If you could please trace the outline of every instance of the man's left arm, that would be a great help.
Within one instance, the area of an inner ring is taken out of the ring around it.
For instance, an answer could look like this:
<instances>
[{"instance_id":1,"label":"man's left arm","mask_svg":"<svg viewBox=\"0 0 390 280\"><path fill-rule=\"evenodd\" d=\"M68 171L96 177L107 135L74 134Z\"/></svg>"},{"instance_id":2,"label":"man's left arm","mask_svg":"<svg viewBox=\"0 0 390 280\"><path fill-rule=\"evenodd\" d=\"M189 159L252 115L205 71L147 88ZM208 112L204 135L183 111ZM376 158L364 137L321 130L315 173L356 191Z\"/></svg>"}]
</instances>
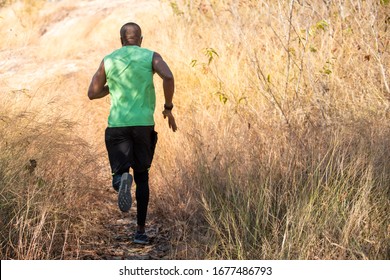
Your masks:
<instances>
[{"instance_id":1,"label":"man's left arm","mask_svg":"<svg viewBox=\"0 0 390 280\"><path fill-rule=\"evenodd\" d=\"M104 60L103 60L100 65L97 71L94 75L91 81L88 91L88 96L90 100L96 99L104 97L109 94L109 89L107 85L105 85L106 83L106 77L104 65Z\"/></svg>"}]
</instances>

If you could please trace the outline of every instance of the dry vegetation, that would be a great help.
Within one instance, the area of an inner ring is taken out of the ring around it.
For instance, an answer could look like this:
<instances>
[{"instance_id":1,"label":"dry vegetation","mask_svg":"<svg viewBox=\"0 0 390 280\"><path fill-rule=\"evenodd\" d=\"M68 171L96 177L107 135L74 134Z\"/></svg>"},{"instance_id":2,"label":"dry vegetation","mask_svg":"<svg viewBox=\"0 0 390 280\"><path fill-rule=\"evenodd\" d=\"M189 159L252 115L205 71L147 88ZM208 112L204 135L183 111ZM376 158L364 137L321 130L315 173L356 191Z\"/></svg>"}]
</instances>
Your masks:
<instances>
[{"instance_id":1,"label":"dry vegetation","mask_svg":"<svg viewBox=\"0 0 390 280\"><path fill-rule=\"evenodd\" d=\"M156 17L157 23L151 23L144 14L136 19L144 29L144 45L161 53L173 70L176 80L175 112L179 128L178 133L172 134L157 109L156 125L160 135L152 175L153 203L172 232L172 258L245 259L390 259L390 188L389 68L390 7L388 1L281 1L227 0L221 1L161 1L171 9L166 17ZM72 21L79 27L68 30L76 40L53 33L57 22L63 24L75 6L56 3L64 7L34 11L12 23L9 15L3 12L0 20L7 23L0 55L10 60L14 51L21 57L26 47L34 50L26 59L29 64L40 65L52 60L62 65L56 73L52 68L36 69L38 73L27 88L10 74L14 69L10 62L0 64L6 71L1 81L0 140L1 258L77 258L80 244L96 225L99 214L91 194L103 184L110 183L102 138L108 102L86 103L85 92L89 81L103 55L119 45L115 34L122 21L103 9L99 11L102 19ZM22 33L17 37L10 33L8 24ZM158 106L163 103L160 84L158 80ZM50 83L39 80L38 75L51 79ZM53 3L42 3L46 7L55 7Z\"/></svg>"},{"instance_id":2,"label":"dry vegetation","mask_svg":"<svg viewBox=\"0 0 390 280\"><path fill-rule=\"evenodd\" d=\"M389 259L389 143L389 20L389 5L378 1L186 1L178 1L172 5L175 16L168 28L169 35L166 49L176 67L178 86L178 118L182 134L173 140L175 153L169 157L170 170L178 169L175 175L165 172L170 190L160 207L163 212L167 205L179 205L181 210L170 209L167 216L177 213L183 246L176 256L190 257L249 259Z\"/></svg>"}]
</instances>

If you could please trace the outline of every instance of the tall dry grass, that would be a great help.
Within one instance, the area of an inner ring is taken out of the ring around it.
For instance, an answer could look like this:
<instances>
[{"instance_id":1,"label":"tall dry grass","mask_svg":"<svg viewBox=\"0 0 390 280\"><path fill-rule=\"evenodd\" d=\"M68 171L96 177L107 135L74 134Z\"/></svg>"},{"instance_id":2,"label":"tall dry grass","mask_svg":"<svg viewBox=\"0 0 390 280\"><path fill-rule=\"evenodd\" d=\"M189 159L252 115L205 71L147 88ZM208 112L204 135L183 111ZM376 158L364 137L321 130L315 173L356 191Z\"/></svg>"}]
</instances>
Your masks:
<instances>
[{"instance_id":1,"label":"tall dry grass","mask_svg":"<svg viewBox=\"0 0 390 280\"><path fill-rule=\"evenodd\" d=\"M164 23L167 37L158 39L174 68L177 83L176 112L181 136L160 141L161 150L168 149L160 175L165 177L166 191L161 195L159 208L168 218L174 216L175 250L172 256L177 258L250 259L390 259L389 196L389 97L389 4L382 1L228 1L168 1L172 7L172 20Z\"/></svg>"},{"instance_id":2,"label":"tall dry grass","mask_svg":"<svg viewBox=\"0 0 390 280\"><path fill-rule=\"evenodd\" d=\"M100 208L96 206L100 198L99 188L106 183L99 173L103 167L101 158L87 137L94 130L83 125L91 117L83 105L82 98L76 98L79 94L86 98L85 91L85 74L69 71L66 66L73 61L63 62L57 53L57 60L51 60L48 49L41 48L39 40L42 33L42 27L51 22L50 17L56 18L55 12L42 18L39 10L44 4L38 1L24 1L5 8L2 12L0 19L5 29L2 30L5 39L1 44L2 69L0 83L0 259L76 259L81 257L84 244L94 236L99 229ZM57 48L52 45L53 53ZM45 46L48 40L43 40Z\"/></svg>"},{"instance_id":3,"label":"tall dry grass","mask_svg":"<svg viewBox=\"0 0 390 280\"><path fill-rule=\"evenodd\" d=\"M27 92L3 92L0 117L0 129L1 133L0 146L1 151L0 160L0 242L1 246L0 259L54 259L77 258L81 249L81 244L86 236L94 230L92 226L96 212L93 206L96 201L94 190L101 182L96 173L99 163L92 153L88 144L79 136L74 123L57 112L47 112L54 109L43 108L47 100L40 99L41 106L35 108L31 104L29 99L38 97L32 93ZM19 107L20 102L25 105L24 109Z\"/></svg>"}]
</instances>

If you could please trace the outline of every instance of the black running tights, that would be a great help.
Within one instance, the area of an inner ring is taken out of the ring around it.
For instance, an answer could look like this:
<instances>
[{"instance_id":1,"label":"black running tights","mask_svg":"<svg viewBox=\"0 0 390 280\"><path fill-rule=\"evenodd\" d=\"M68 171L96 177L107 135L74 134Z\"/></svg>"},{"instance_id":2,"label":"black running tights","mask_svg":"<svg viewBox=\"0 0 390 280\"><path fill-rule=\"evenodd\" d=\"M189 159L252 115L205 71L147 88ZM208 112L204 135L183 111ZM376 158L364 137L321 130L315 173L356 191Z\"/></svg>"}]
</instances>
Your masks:
<instances>
[{"instance_id":1,"label":"black running tights","mask_svg":"<svg viewBox=\"0 0 390 280\"><path fill-rule=\"evenodd\" d=\"M138 226L145 226L146 219L149 199L149 174L148 170L142 172L138 172L134 171L134 179L136 186L136 190L137 210L137 222Z\"/></svg>"}]
</instances>

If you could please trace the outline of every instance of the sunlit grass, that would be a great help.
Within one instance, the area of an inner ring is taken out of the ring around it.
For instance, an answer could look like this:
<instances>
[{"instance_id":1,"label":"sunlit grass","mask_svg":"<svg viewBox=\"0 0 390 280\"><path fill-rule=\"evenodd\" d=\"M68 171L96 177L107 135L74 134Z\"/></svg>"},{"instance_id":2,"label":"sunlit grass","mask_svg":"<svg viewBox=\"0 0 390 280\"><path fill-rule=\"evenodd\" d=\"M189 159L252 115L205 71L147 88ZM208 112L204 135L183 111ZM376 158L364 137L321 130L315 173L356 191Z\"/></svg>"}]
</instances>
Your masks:
<instances>
[{"instance_id":1,"label":"sunlit grass","mask_svg":"<svg viewBox=\"0 0 390 280\"><path fill-rule=\"evenodd\" d=\"M44 117L31 107L17 113L9 109L14 107L13 99L3 96L2 100L7 102L1 105L1 118L0 129L2 136L0 142L1 151L0 160L0 213L1 219L0 242L1 246L0 257L4 259L50 259L77 258L80 248L77 244L90 232L91 212L90 206L95 202L94 189L99 183L99 178L95 170L99 169L99 163L90 152L88 144L76 134L75 124L59 115L53 114L48 114Z\"/></svg>"},{"instance_id":2,"label":"sunlit grass","mask_svg":"<svg viewBox=\"0 0 390 280\"><path fill-rule=\"evenodd\" d=\"M172 258L245 259L389 259L389 253L389 134L389 47L387 42L389 5L379 1L329 2L328 6L322 1L227 1L163 1L170 14L156 18L158 24L151 24L147 15L139 15L138 20L143 23L144 45L159 52L169 64L175 76L176 87L174 112L179 129L176 133L170 132L161 112L163 97L160 80L156 76L157 100L156 120L159 141L151 174L151 199L172 234ZM58 10L54 8L38 19L32 18L28 29L14 16L4 15L8 24L26 33L18 37L5 28L2 49L30 46L29 64L58 61L47 68L37 67L30 86L20 86L11 74L8 81L0 81L2 92L0 131L3 136L0 141L1 149L5 151L0 157L2 258L77 258L81 238L96 226L96 219L88 218L89 189L109 182L103 135L109 105L107 99L88 104L85 94L89 81L104 55L120 44L113 34L113 19L109 18L102 22L74 20L78 28L69 30L68 37L50 23L66 21L63 11L70 12L77 6L71 3ZM31 159L38 163L32 172ZM5 64L10 71L15 71L12 65Z\"/></svg>"},{"instance_id":3,"label":"sunlit grass","mask_svg":"<svg viewBox=\"0 0 390 280\"><path fill-rule=\"evenodd\" d=\"M206 5L196 2L190 10L182 3L173 8L175 24L169 25L168 46L176 50L171 55L179 81L176 101L180 106L177 112L181 137L175 143L177 154L168 157L178 168L173 176L168 172L163 173L169 183L168 195L172 196L167 216L178 213L178 220L186 223L188 233L179 233L177 258L199 257L199 250L205 253L201 257L223 259L383 259L389 258L389 219L386 214L389 209L388 136L388 74L382 74L383 67L389 66L389 52L383 37L386 31L386 12L390 8L373 1L353 4L330 3L328 7L319 1L306 5L295 2L247 1L225 1ZM174 206L183 204L187 210L174 210ZM370 25L366 18L376 18L375 25ZM210 48L217 53L210 62ZM164 211L165 199L160 208Z\"/></svg>"}]
</instances>

